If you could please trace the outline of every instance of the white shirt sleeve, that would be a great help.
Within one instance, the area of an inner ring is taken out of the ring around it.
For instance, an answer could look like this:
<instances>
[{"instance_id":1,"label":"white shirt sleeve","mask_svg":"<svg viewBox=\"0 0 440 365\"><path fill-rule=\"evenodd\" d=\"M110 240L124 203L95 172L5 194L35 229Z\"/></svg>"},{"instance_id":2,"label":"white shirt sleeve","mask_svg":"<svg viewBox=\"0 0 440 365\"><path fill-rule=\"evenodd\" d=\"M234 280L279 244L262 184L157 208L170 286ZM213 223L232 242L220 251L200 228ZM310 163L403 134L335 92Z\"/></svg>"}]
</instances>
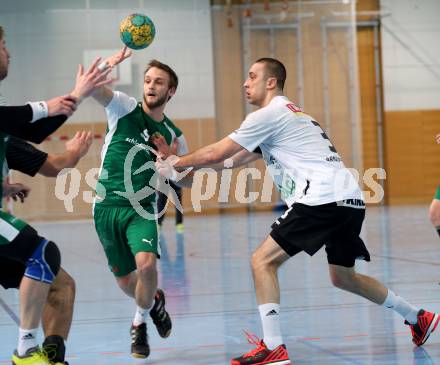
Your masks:
<instances>
[{"instance_id":1,"label":"white shirt sleeve","mask_svg":"<svg viewBox=\"0 0 440 365\"><path fill-rule=\"evenodd\" d=\"M245 120L244 120L240 127L229 135L229 139L230 138L237 143L250 152L252 152L261 144L270 139L274 131L273 124L261 118L255 118L252 112Z\"/></svg>"},{"instance_id":2,"label":"white shirt sleeve","mask_svg":"<svg viewBox=\"0 0 440 365\"><path fill-rule=\"evenodd\" d=\"M177 151L177 155L180 156L184 155L188 153L188 148L186 140L183 134L181 136L177 137L178 143Z\"/></svg>"},{"instance_id":3,"label":"white shirt sleeve","mask_svg":"<svg viewBox=\"0 0 440 365\"><path fill-rule=\"evenodd\" d=\"M122 92L118 91L113 91L113 97L109 104L105 108L106 113L108 121L116 119L117 120L124 116L128 114L136 108L137 102L135 98L129 96Z\"/></svg>"}]
</instances>

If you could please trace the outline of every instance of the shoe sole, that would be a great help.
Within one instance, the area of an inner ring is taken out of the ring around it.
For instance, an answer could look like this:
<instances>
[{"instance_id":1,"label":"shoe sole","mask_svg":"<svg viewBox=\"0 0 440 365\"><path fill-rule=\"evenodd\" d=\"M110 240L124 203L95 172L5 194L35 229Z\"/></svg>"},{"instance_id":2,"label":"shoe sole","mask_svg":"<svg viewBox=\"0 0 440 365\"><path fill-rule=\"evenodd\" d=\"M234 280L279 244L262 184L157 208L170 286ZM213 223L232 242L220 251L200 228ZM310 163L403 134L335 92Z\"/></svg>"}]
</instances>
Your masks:
<instances>
[{"instance_id":1,"label":"shoe sole","mask_svg":"<svg viewBox=\"0 0 440 365\"><path fill-rule=\"evenodd\" d=\"M144 359L148 357L148 355L139 354L135 353L131 353L131 356L138 359Z\"/></svg>"},{"instance_id":2,"label":"shoe sole","mask_svg":"<svg viewBox=\"0 0 440 365\"><path fill-rule=\"evenodd\" d=\"M440 319L439 315L437 314L435 314L433 319L421 342L418 346L420 346L424 344L426 342L430 335L436 328Z\"/></svg>"}]
</instances>

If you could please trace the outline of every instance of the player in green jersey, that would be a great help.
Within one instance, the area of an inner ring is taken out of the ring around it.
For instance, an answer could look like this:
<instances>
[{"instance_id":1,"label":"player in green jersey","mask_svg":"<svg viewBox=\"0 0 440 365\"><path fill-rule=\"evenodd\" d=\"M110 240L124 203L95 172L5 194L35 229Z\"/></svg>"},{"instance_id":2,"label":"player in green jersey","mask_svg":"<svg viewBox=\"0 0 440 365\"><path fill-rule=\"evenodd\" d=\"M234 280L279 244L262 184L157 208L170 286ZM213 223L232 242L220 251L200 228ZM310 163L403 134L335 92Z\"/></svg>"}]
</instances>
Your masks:
<instances>
[{"instance_id":1,"label":"player in green jersey","mask_svg":"<svg viewBox=\"0 0 440 365\"><path fill-rule=\"evenodd\" d=\"M155 156L153 149L152 136L158 133L163 136L169 147L175 137L175 126L164 113L165 106L175 92L178 84L178 77L170 67L154 59L148 65L144 74L143 98L142 103L121 92L105 87L99 89L92 95L105 109L108 122L107 130L101 155L102 161L96 192L94 211L95 227L107 257L109 267L122 291L135 300L136 310L130 330L132 339L131 355L138 358L147 358L150 352L147 333L146 317L149 313L161 337L165 338L170 335L172 326L170 317L165 308L165 296L163 291L157 288L157 260L160 256L156 208L156 171L154 166ZM116 65L132 54L125 49L99 66L100 69Z\"/></svg>"}]
</instances>

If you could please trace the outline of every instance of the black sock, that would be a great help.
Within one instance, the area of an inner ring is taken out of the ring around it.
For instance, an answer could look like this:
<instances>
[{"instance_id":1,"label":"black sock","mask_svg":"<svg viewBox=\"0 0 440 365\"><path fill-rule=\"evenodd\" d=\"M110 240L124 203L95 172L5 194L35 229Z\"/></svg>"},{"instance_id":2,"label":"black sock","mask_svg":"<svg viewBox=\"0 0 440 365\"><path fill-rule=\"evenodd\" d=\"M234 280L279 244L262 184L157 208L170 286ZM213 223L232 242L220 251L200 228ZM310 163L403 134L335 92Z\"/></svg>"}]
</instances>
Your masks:
<instances>
[{"instance_id":1,"label":"black sock","mask_svg":"<svg viewBox=\"0 0 440 365\"><path fill-rule=\"evenodd\" d=\"M63 363L65 360L65 348L64 339L60 336L56 335L47 336L43 343L43 348L48 354L49 359L54 363L58 362Z\"/></svg>"},{"instance_id":2,"label":"black sock","mask_svg":"<svg viewBox=\"0 0 440 365\"><path fill-rule=\"evenodd\" d=\"M440 237L440 226L437 226L436 228L437 232L439 235Z\"/></svg>"}]
</instances>

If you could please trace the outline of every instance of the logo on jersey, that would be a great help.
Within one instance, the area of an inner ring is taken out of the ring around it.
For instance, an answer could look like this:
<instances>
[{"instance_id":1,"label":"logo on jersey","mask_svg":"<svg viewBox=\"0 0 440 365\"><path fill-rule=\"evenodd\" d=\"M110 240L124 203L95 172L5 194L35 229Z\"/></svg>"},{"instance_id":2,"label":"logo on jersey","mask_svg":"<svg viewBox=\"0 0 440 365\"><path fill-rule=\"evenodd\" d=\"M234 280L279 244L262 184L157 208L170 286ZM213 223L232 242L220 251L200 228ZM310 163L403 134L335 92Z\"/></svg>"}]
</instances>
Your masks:
<instances>
[{"instance_id":1,"label":"logo on jersey","mask_svg":"<svg viewBox=\"0 0 440 365\"><path fill-rule=\"evenodd\" d=\"M148 129L144 129L141 135L141 136L145 141L147 143L149 142L150 134L149 136Z\"/></svg>"},{"instance_id":2,"label":"logo on jersey","mask_svg":"<svg viewBox=\"0 0 440 365\"><path fill-rule=\"evenodd\" d=\"M286 107L291 110L291 111L295 113L299 113L303 111L302 110L301 108L297 106L292 103L288 103L290 104L286 104Z\"/></svg>"},{"instance_id":3,"label":"logo on jersey","mask_svg":"<svg viewBox=\"0 0 440 365\"><path fill-rule=\"evenodd\" d=\"M142 242L145 242L151 246L152 246L152 243L153 239L148 240L146 239L142 239Z\"/></svg>"}]
</instances>

